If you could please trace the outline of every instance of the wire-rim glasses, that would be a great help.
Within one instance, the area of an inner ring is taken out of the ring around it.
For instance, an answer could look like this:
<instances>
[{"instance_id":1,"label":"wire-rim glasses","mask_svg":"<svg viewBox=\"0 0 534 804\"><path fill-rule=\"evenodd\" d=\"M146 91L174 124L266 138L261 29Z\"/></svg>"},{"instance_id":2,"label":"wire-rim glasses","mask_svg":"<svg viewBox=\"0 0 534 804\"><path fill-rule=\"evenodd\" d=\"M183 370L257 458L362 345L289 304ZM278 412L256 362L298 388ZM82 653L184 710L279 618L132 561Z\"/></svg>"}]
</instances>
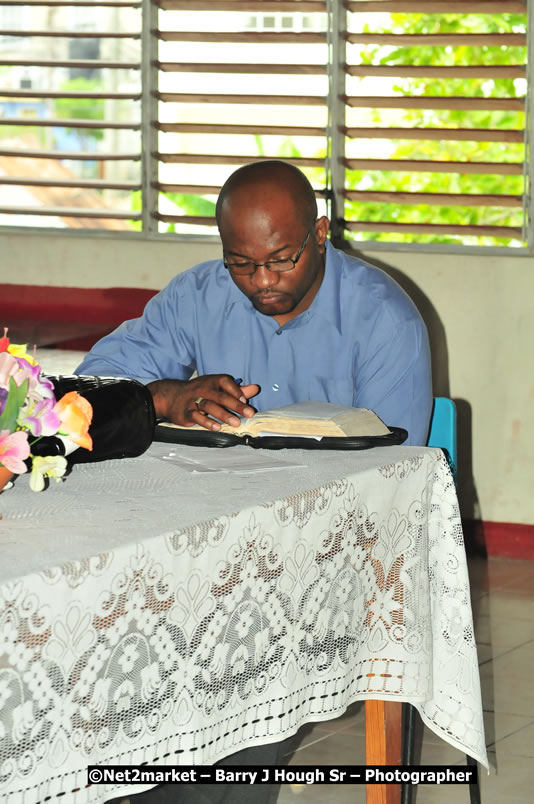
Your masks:
<instances>
[{"instance_id":1,"label":"wire-rim glasses","mask_svg":"<svg viewBox=\"0 0 534 804\"><path fill-rule=\"evenodd\" d=\"M250 275L254 274L258 267L263 266L268 270L274 272L281 273L293 270L303 253L313 229L313 225L309 230L297 254L294 258L288 258L281 260L271 260L261 263L256 263L249 260L238 263L230 263L223 256L223 262L226 269L239 276Z\"/></svg>"}]
</instances>

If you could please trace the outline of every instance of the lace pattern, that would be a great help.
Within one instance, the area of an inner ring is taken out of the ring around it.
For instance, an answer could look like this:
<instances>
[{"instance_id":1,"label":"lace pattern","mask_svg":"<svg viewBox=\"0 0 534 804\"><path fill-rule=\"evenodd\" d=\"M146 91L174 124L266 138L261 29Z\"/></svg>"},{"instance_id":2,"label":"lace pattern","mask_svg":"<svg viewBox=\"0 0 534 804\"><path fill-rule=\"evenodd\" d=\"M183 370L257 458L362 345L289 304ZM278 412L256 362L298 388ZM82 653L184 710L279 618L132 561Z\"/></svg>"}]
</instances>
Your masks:
<instances>
[{"instance_id":1,"label":"lace pattern","mask_svg":"<svg viewBox=\"0 0 534 804\"><path fill-rule=\"evenodd\" d=\"M437 450L420 449L412 458L383 463L386 454L376 456L376 466L298 493L159 534L7 581L0 588L0 791L4 804L34 804L61 795L64 802L99 804L119 793L119 786L86 787L87 764L209 764L247 745L282 739L307 721L336 718L354 700L377 697L412 701L433 731L486 765L478 671L466 565L457 500L446 461Z\"/></svg>"}]
</instances>

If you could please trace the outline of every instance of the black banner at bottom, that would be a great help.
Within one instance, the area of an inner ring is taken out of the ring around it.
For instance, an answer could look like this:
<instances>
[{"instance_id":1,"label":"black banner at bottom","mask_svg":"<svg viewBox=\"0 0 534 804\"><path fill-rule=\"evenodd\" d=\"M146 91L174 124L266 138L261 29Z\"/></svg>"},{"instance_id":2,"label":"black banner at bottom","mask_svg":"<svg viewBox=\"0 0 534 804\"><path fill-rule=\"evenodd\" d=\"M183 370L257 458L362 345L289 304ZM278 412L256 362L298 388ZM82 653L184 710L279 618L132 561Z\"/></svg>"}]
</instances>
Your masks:
<instances>
[{"instance_id":1,"label":"black banner at bottom","mask_svg":"<svg viewBox=\"0 0 534 804\"><path fill-rule=\"evenodd\" d=\"M478 780L478 768L474 766L444 766L440 765L408 766L385 765L373 766L344 765L340 766L315 766L303 765L281 766L185 766L140 765L136 766L108 765L106 766L88 766L88 784L95 784L243 784L297 784L301 785L324 784L401 784L476 784Z\"/></svg>"}]
</instances>

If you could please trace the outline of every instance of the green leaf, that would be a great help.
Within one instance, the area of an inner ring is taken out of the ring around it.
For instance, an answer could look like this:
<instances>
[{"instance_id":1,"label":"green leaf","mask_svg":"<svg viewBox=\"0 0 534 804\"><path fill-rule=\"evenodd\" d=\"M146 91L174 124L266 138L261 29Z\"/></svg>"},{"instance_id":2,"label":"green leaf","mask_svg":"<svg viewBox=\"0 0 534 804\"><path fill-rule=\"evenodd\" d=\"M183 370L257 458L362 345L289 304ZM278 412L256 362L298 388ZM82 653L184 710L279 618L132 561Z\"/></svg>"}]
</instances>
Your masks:
<instances>
[{"instance_id":1,"label":"green leaf","mask_svg":"<svg viewBox=\"0 0 534 804\"><path fill-rule=\"evenodd\" d=\"M15 430L17 425L17 419L20 409L23 405L25 400L28 388L28 378L18 387L12 377L10 377L8 394L5 406L0 418L0 430L8 430L11 432Z\"/></svg>"},{"instance_id":2,"label":"green leaf","mask_svg":"<svg viewBox=\"0 0 534 804\"><path fill-rule=\"evenodd\" d=\"M521 196L524 190L524 176L492 173L491 163L524 162L525 150L523 143L460 140L388 139L386 130L380 156L394 160L476 163L489 163L488 173L403 171L346 171L345 185L347 189L403 192L407 195L402 202L379 203L362 200L344 202L344 211L346 219L386 222L497 225L521 228L523 217L522 207L438 205L410 203L409 192L509 195ZM422 44L400 47L374 45L365 47L365 64L418 66L509 65L526 63L526 47L494 47L466 45L448 46L427 44L423 37ZM526 29L527 15L506 14L504 3L502 14L429 14L403 13L383 14L369 33L399 33L408 34L517 33ZM394 111L377 108L369 110L369 121L378 127L405 126L409 129L442 128L510 129L521 132L525 126L524 113L520 111L497 110L409 109ZM451 78L428 76L390 78L388 91L397 96L519 97L524 93L524 79L455 77ZM401 233L395 232L360 232L355 235L359 241L464 243L470 245L505 245L518 242L518 236L499 238L487 236ZM373 158L376 154L376 145L367 153L362 150L367 147L363 141L357 156Z\"/></svg>"},{"instance_id":3,"label":"green leaf","mask_svg":"<svg viewBox=\"0 0 534 804\"><path fill-rule=\"evenodd\" d=\"M178 206L184 214L210 217L215 215L215 202L200 196L189 194L174 193L165 193L166 197Z\"/></svg>"}]
</instances>

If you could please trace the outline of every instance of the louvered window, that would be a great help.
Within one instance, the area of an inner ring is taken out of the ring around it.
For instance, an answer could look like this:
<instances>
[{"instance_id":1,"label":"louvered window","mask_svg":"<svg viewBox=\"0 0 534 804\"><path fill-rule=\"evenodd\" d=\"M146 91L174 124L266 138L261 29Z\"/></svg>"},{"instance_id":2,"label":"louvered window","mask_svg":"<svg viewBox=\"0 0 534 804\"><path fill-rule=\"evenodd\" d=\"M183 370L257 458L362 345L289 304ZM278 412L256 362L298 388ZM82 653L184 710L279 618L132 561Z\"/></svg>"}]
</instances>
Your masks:
<instances>
[{"instance_id":1,"label":"louvered window","mask_svg":"<svg viewBox=\"0 0 534 804\"><path fill-rule=\"evenodd\" d=\"M294 0L290 2L198 1L160 0L156 31L158 57L154 79L158 87L154 118L156 133L151 150L156 154L154 204L160 231L213 232L215 200L222 183L237 166L266 157L288 158L307 173L319 196L325 195L329 87L326 3L321 0Z\"/></svg>"},{"instance_id":2,"label":"louvered window","mask_svg":"<svg viewBox=\"0 0 534 804\"><path fill-rule=\"evenodd\" d=\"M141 217L140 211L132 210L132 198L141 191L141 2L134 0L4 0L0 5L0 224L11 226L104 229L131 231Z\"/></svg>"},{"instance_id":3,"label":"louvered window","mask_svg":"<svg viewBox=\"0 0 534 804\"><path fill-rule=\"evenodd\" d=\"M0 193L0 224L112 228L138 232L138 236L214 235L214 206L219 187L237 166L262 158L284 158L303 168L316 190L320 207L331 215L333 238L383 247L392 242L524 247L529 241L527 136L528 125L527 4L521 0L335 0L160 0L142 5L131 0L26 0L0 0Z\"/></svg>"},{"instance_id":4,"label":"louvered window","mask_svg":"<svg viewBox=\"0 0 534 804\"><path fill-rule=\"evenodd\" d=\"M521 245L527 235L525 128L527 74L526 63L526 3L514 1L476 0L358 0L347 2L344 117L342 164L336 189L342 216L341 229L358 240L458 243L477 245Z\"/></svg>"}]
</instances>

